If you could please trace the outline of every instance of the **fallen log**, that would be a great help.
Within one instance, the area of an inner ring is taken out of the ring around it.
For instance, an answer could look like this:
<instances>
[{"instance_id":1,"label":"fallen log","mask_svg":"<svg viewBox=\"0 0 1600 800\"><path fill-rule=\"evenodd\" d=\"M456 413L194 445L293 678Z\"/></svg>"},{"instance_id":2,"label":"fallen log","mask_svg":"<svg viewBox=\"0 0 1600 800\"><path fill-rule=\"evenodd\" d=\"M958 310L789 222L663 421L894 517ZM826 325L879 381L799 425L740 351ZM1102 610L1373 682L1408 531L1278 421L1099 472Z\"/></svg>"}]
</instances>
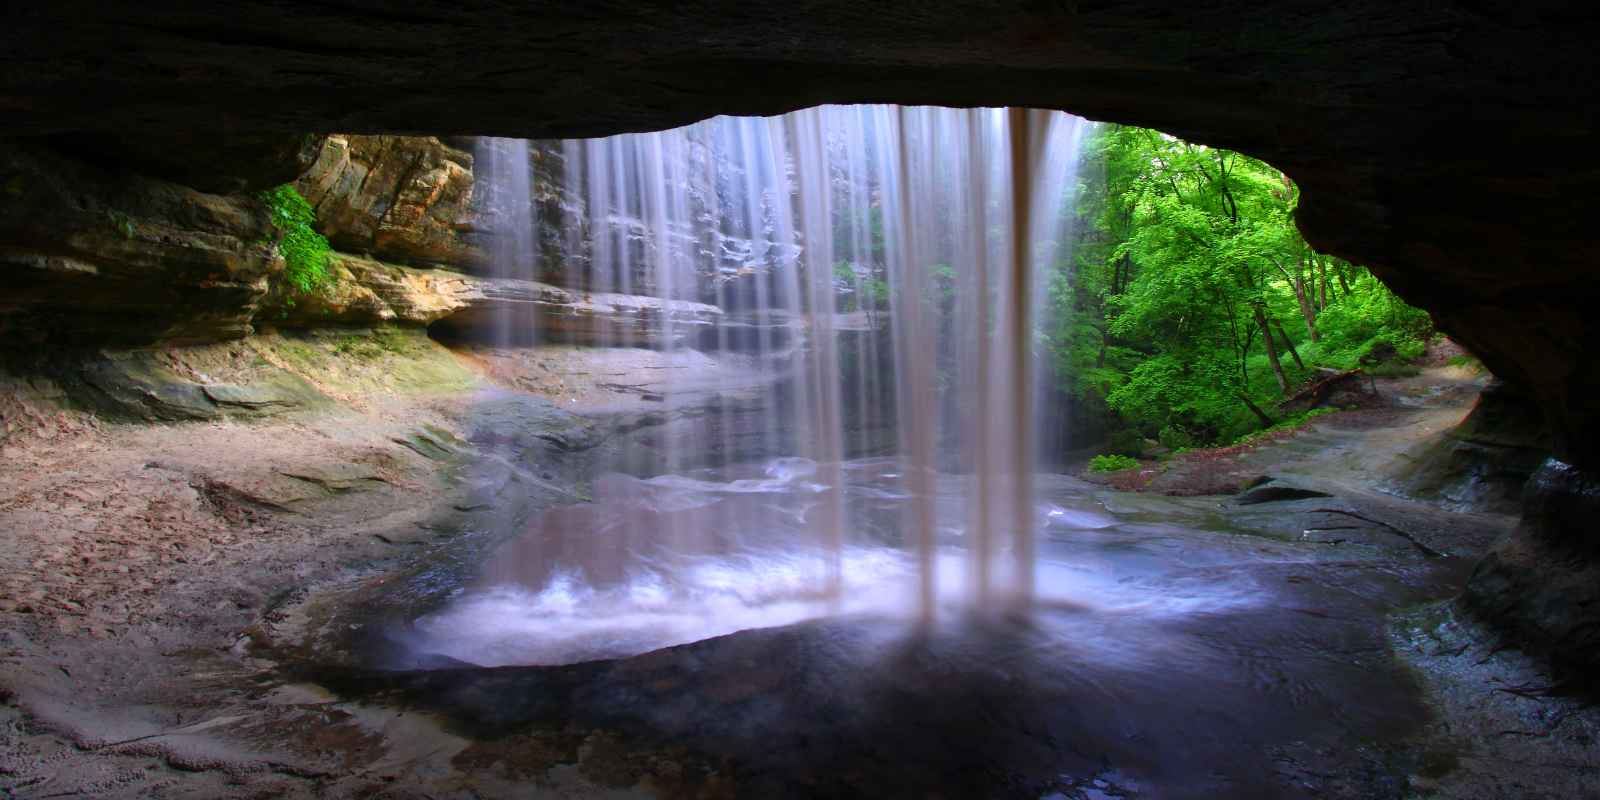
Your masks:
<instances>
[{"instance_id":1,"label":"fallen log","mask_svg":"<svg viewBox=\"0 0 1600 800\"><path fill-rule=\"evenodd\" d=\"M1312 382L1295 394L1284 399L1278 403L1280 408L1303 402L1310 408L1317 406L1335 389L1343 383L1352 379L1359 381L1364 372L1361 368L1340 372L1334 372Z\"/></svg>"}]
</instances>

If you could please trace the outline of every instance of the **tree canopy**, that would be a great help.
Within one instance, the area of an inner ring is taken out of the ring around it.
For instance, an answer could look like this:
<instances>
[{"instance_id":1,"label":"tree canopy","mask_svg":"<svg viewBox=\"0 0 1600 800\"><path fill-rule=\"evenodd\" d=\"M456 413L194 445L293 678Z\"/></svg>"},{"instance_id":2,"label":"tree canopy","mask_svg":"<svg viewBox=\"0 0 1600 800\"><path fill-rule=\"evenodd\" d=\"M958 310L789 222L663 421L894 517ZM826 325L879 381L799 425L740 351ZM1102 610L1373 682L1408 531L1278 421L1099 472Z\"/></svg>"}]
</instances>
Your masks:
<instances>
[{"instance_id":1,"label":"tree canopy","mask_svg":"<svg viewBox=\"0 0 1600 800\"><path fill-rule=\"evenodd\" d=\"M1318 367L1350 369L1363 359L1402 359L1419 355L1432 328L1426 313L1405 304L1362 267L1311 250L1293 225L1299 190L1283 173L1263 162L1234 152L1195 145L1146 128L1099 125L1088 140L1078 186L1076 244L1069 262L1058 264L1051 284L1052 326L1046 337L1063 387L1088 407L1106 415L1107 425L1176 446L1225 442L1278 421L1277 404Z\"/></svg>"}]
</instances>

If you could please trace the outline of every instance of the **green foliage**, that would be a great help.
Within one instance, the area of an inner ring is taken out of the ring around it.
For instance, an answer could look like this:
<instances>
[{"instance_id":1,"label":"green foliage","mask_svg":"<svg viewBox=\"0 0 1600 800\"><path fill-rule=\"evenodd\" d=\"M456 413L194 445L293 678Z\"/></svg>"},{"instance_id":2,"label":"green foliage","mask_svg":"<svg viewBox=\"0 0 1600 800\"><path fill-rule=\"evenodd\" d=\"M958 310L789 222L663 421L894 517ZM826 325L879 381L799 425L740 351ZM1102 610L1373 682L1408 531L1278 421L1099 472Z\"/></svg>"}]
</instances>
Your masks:
<instances>
[{"instance_id":1,"label":"green foliage","mask_svg":"<svg viewBox=\"0 0 1600 800\"><path fill-rule=\"evenodd\" d=\"M854 269L849 262L840 260L834 263L832 270L832 279L836 301L837 310L847 312L859 310L861 306L861 299L857 290L858 280Z\"/></svg>"},{"instance_id":2,"label":"green foliage","mask_svg":"<svg viewBox=\"0 0 1600 800\"><path fill-rule=\"evenodd\" d=\"M1275 168L1243 155L1187 143L1152 130L1101 125L1088 138L1078 184L1073 257L1057 264L1048 286L1054 327L1044 334L1057 369L1072 397L1115 416L1111 425L1136 429L1172 448L1228 442L1265 426L1285 393L1278 376L1292 391L1320 367L1350 369L1378 350L1386 361L1404 362L1421 353L1432 325L1426 313L1405 304L1364 268L1312 251L1293 225L1299 189ZM1264 347L1267 335L1274 341L1275 360Z\"/></svg>"},{"instance_id":3,"label":"green foliage","mask_svg":"<svg viewBox=\"0 0 1600 800\"><path fill-rule=\"evenodd\" d=\"M1091 457L1087 468L1092 472L1105 473L1137 468L1139 464L1138 460L1127 455L1115 454L1104 454Z\"/></svg>"},{"instance_id":4,"label":"green foliage","mask_svg":"<svg viewBox=\"0 0 1600 800\"><path fill-rule=\"evenodd\" d=\"M1354 369L1376 349L1388 348L1394 351L1392 358L1404 361L1418 358L1425 349L1427 336L1431 333L1431 321L1425 312L1407 305L1370 274L1363 274L1351 282L1352 292L1327 307L1316 317L1321 340L1301 352L1303 357L1308 354L1321 365L1339 369Z\"/></svg>"},{"instance_id":5,"label":"green foliage","mask_svg":"<svg viewBox=\"0 0 1600 800\"><path fill-rule=\"evenodd\" d=\"M847 261L842 260L834 262L832 276L836 299L837 310L846 312L865 310L882 310L887 308L889 297L889 284L884 278L877 275L877 271L871 268L863 268L863 272L857 273L857 267Z\"/></svg>"},{"instance_id":6,"label":"green foliage","mask_svg":"<svg viewBox=\"0 0 1600 800\"><path fill-rule=\"evenodd\" d=\"M833 268L833 279L837 284L841 284L845 286L853 286L856 279L855 271L849 262L840 260L834 263Z\"/></svg>"},{"instance_id":7,"label":"green foliage","mask_svg":"<svg viewBox=\"0 0 1600 800\"><path fill-rule=\"evenodd\" d=\"M260 199L268 205L272 222L279 235L277 246L285 261L284 278L292 291L301 295L316 295L333 287L334 277L329 265L330 245L327 239L314 229L316 218L314 208L290 185L286 184L260 193Z\"/></svg>"},{"instance_id":8,"label":"green foliage","mask_svg":"<svg viewBox=\"0 0 1600 800\"><path fill-rule=\"evenodd\" d=\"M929 280L928 288L931 293L931 298L939 305L947 307L953 303L956 294L957 276L955 268L947 263L938 263L930 267L927 273Z\"/></svg>"},{"instance_id":9,"label":"green foliage","mask_svg":"<svg viewBox=\"0 0 1600 800\"><path fill-rule=\"evenodd\" d=\"M1106 447L1111 453L1135 456L1139 455L1144 449L1143 437L1137 429L1122 429L1111 433L1107 440Z\"/></svg>"},{"instance_id":10,"label":"green foliage","mask_svg":"<svg viewBox=\"0 0 1600 800\"><path fill-rule=\"evenodd\" d=\"M1182 428L1172 425L1167 425L1161 429L1158 435L1158 441L1164 447L1173 451L1180 451L1193 447L1195 443L1192 435Z\"/></svg>"},{"instance_id":11,"label":"green foliage","mask_svg":"<svg viewBox=\"0 0 1600 800\"><path fill-rule=\"evenodd\" d=\"M881 278L874 278L866 287L870 302L870 307L879 310L888 309L890 290L888 280Z\"/></svg>"},{"instance_id":12,"label":"green foliage","mask_svg":"<svg viewBox=\"0 0 1600 800\"><path fill-rule=\"evenodd\" d=\"M108 210L106 214L111 223L125 239L132 239L135 233L133 224L131 220L125 213L114 210Z\"/></svg>"}]
</instances>

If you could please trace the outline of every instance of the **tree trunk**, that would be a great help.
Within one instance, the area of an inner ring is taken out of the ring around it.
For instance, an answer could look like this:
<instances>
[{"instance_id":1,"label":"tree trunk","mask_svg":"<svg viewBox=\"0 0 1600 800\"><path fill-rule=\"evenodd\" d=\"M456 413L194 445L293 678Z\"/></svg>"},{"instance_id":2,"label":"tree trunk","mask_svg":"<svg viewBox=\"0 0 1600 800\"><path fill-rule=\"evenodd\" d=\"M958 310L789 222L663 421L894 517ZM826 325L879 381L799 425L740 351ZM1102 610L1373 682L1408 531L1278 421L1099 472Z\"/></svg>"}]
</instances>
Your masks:
<instances>
[{"instance_id":1,"label":"tree trunk","mask_svg":"<svg viewBox=\"0 0 1600 800\"><path fill-rule=\"evenodd\" d=\"M1261 305L1255 305L1254 310L1254 319L1263 337L1265 350L1283 395L1288 395L1290 391L1290 386L1280 360L1275 343L1271 334L1265 312Z\"/></svg>"},{"instance_id":2,"label":"tree trunk","mask_svg":"<svg viewBox=\"0 0 1600 800\"><path fill-rule=\"evenodd\" d=\"M1329 298L1328 271L1325 262L1321 259L1317 259L1316 263L1318 271L1320 275L1320 289L1321 287L1319 311L1327 309ZM1315 334L1313 334L1313 341L1316 340Z\"/></svg>"},{"instance_id":3,"label":"tree trunk","mask_svg":"<svg viewBox=\"0 0 1600 800\"><path fill-rule=\"evenodd\" d=\"M1305 370L1305 365L1298 353L1296 348L1292 341L1283 328L1282 324L1275 319L1271 321L1277 329L1280 336L1293 359L1299 368L1303 371ZM1313 340L1315 337L1315 332L1313 327Z\"/></svg>"},{"instance_id":4,"label":"tree trunk","mask_svg":"<svg viewBox=\"0 0 1600 800\"><path fill-rule=\"evenodd\" d=\"M1319 336L1315 323L1316 316L1320 308L1316 306L1318 286L1317 285L1316 256L1302 249L1296 264L1296 269L1292 276L1281 264L1274 263L1295 295L1299 307L1311 341L1316 342ZM1307 270L1308 254L1311 268Z\"/></svg>"},{"instance_id":5,"label":"tree trunk","mask_svg":"<svg viewBox=\"0 0 1600 800\"><path fill-rule=\"evenodd\" d=\"M1310 252L1308 247L1302 249L1297 268L1297 275L1305 276L1309 304L1314 312L1320 313L1321 307L1317 304L1318 292L1317 260L1315 254ZM1303 311L1305 303L1301 305Z\"/></svg>"},{"instance_id":6,"label":"tree trunk","mask_svg":"<svg viewBox=\"0 0 1600 800\"><path fill-rule=\"evenodd\" d=\"M1276 422L1260 408L1250 400L1247 395L1242 393L1238 396L1243 403L1258 419L1261 423L1263 427L1270 427Z\"/></svg>"},{"instance_id":7,"label":"tree trunk","mask_svg":"<svg viewBox=\"0 0 1600 800\"><path fill-rule=\"evenodd\" d=\"M1319 341L1319 335L1316 325L1316 317L1317 311L1314 307L1316 288L1314 271L1311 275L1312 281L1311 287L1307 287L1303 279L1297 278L1293 287L1308 333L1309 339L1313 342Z\"/></svg>"}]
</instances>

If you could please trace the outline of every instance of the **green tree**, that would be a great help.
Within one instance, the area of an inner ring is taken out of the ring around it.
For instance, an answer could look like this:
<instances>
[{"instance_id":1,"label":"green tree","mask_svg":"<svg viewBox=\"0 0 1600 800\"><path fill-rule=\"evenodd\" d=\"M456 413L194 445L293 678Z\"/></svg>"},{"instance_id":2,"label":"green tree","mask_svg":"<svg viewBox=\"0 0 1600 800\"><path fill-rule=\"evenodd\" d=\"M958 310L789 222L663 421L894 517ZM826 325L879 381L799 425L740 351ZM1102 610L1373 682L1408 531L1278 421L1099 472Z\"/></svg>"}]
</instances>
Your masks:
<instances>
[{"instance_id":1,"label":"green tree","mask_svg":"<svg viewBox=\"0 0 1600 800\"><path fill-rule=\"evenodd\" d=\"M1292 223L1299 191L1284 174L1264 162L1224 150L1195 145L1155 131L1123 126L1101 126L1089 137L1078 189L1078 238L1072 262L1060 265L1050 287L1056 327L1048 334L1058 371L1075 397L1103 403L1113 422L1165 439L1214 443L1275 424L1276 404L1320 366L1349 366L1382 340L1402 353L1418 351L1428 331L1426 315L1404 305L1364 269L1312 251Z\"/></svg>"}]
</instances>

